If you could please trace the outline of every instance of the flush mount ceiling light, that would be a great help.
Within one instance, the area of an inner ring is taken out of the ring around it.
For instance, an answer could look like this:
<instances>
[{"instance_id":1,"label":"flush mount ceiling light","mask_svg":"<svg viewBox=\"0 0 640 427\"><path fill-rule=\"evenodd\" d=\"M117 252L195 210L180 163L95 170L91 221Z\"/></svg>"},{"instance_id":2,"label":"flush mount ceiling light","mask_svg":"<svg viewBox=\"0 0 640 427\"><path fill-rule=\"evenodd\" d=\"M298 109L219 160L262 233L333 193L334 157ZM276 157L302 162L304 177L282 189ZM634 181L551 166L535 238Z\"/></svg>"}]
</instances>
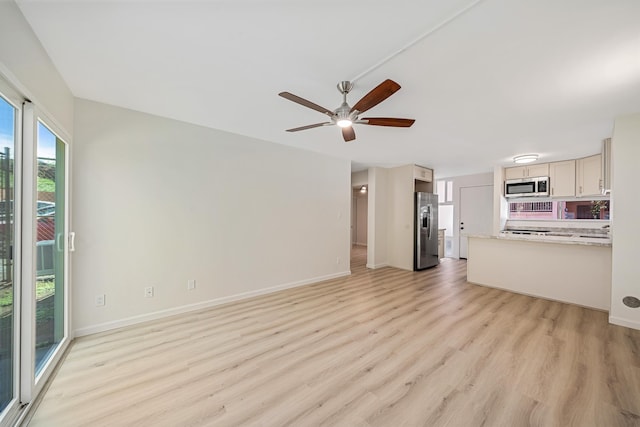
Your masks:
<instances>
[{"instance_id":1,"label":"flush mount ceiling light","mask_svg":"<svg viewBox=\"0 0 640 427\"><path fill-rule=\"evenodd\" d=\"M533 162L537 160L539 156L536 154L525 154L527 155L522 155L514 157L513 160L516 163L520 164L525 163L529 163Z\"/></svg>"}]
</instances>

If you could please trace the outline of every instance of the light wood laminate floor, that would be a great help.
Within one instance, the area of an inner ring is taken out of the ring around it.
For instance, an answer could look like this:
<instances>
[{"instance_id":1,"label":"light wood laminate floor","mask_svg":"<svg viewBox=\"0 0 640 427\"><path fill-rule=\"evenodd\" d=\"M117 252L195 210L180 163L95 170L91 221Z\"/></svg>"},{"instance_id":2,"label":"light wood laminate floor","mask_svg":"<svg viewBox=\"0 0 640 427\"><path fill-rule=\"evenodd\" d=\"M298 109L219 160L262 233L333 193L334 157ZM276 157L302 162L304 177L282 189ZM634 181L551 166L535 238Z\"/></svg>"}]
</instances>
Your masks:
<instances>
[{"instance_id":1,"label":"light wood laminate floor","mask_svg":"<svg viewBox=\"0 0 640 427\"><path fill-rule=\"evenodd\" d=\"M388 268L369 270L364 267L364 249L355 249L351 276L83 338L75 342L31 422L31 426L321 426L640 426L640 331L609 325L606 313L469 284L464 261L444 260L438 267L417 273Z\"/></svg>"}]
</instances>

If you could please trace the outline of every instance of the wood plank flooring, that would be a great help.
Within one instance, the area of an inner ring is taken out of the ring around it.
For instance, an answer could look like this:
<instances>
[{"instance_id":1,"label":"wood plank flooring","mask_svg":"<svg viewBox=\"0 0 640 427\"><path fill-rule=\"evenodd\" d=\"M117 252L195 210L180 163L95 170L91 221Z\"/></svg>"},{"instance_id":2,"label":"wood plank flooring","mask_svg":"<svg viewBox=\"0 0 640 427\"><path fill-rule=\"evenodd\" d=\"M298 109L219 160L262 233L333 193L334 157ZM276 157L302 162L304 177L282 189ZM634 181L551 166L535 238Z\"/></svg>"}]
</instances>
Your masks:
<instances>
[{"instance_id":1,"label":"wood plank flooring","mask_svg":"<svg viewBox=\"0 0 640 427\"><path fill-rule=\"evenodd\" d=\"M29 425L33 427L48 426L484 426L640 426L640 332L608 324L606 313L466 283L466 262L445 259L439 267L420 272L410 272L389 268L369 270L364 267L365 249L354 248L351 277L324 282L76 340Z\"/></svg>"}]
</instances>

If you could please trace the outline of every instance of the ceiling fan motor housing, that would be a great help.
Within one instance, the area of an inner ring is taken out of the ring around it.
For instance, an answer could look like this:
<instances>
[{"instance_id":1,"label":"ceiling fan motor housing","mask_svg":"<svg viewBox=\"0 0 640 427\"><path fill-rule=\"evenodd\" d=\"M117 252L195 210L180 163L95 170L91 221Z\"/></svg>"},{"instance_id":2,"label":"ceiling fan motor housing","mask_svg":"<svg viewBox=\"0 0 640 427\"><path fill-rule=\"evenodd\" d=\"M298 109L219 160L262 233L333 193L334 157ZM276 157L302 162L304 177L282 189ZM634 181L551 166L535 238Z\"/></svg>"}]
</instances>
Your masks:
<instances>
[{"instance_id":1,"label":"ceiling fan motor housing","mask_svg":"<svg viewBox=\"0 0 640 427\"><path fill-rule=\"evenodd\" d=\"M333 119L336 123L337 122L341 120L348 120L352 121L354 119L351 115L351 107L344 101L342 105L335 110Z\"/></svg>"},{"instance_id":2,"label":"ceiling fan motor housing","mask_svg":"<svg viewBox=\"0 0 640 427\"><path fill-rule=\"evenodd\" d=\"M341 93L345 95L350 92L353 87L353 83L349 81L343 81L339 83L338 83L337 87L340 92Z\"/></svg>"}]
</instances>

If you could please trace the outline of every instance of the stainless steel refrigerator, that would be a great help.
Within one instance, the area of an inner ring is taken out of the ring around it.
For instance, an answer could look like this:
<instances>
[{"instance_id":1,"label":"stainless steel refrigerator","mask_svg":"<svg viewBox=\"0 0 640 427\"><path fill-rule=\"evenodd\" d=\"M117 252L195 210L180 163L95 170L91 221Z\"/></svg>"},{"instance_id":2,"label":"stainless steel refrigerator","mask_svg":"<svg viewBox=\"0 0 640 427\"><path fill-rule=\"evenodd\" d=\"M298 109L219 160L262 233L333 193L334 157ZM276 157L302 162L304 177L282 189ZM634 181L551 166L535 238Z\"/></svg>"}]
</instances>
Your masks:
<instances>
[{"instance_id":1,"label":"stainless steel refrigerator","mask_svg":"<svg viewBox=\"0 0 640 427\"><path fill-rule=\"evenodd\" d=\"M439 264L438 249L438 196L435 194L420 192L415 192L415 221L414 266L414 270L420 270L438 265Z\"/></svg>"}]
</instances>

